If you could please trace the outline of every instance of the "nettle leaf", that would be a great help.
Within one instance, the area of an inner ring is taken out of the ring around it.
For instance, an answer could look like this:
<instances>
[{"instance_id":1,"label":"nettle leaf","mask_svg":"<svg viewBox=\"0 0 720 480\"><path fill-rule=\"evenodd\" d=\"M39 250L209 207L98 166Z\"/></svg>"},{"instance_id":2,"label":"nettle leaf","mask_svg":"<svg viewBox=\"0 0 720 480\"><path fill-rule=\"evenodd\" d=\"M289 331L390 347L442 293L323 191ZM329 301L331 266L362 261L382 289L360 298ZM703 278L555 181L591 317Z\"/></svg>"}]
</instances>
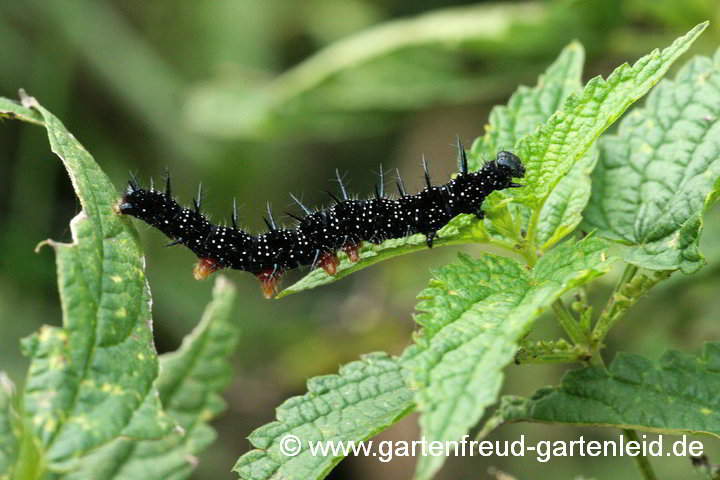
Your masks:
<instances>
[{"instance_id":1,"label":"nettle leaf","mask_svg":"<svg viewBox=\"0 0 720 480\"><path fill-rule=\"evenodd\" d=\"M0 479L10 478L11 470L15 462L19 448L19 444L20 432L15 431L12 419L13 416L17 415L12 404L14 393L14 386L4 372L0 372L0 472L7 472L5 473L0 473Z\"/></svg>"},{"instance_id":2,"label":"nettle leaf","mask_svg":"<svg viewBox=\"0 0 720 480\"><path fill-rule=\"evenodd\" d=\"M557 184L548 197L540 212L537 225L536 242L544 252L574 230L581 222L583 218L583 212L591 196L591 175L598 161L598 149L593 146L586 153Z\"/></svg>"},{"instance_id":3,"label":"nettle leaf","mask_svg":"<svg viewBox=\"0 0 720 480\"><path fill-rule=\"evenodd\" d=\"M163 406L168 413L186 432L192 434L184 440L189 443L198 431L210 431L205 423L225 410L225 403L220 394L230 382L231 375L229 358L237 346L240 330L232 320L233 306L236 294L235 287L223 276L217 279L213 294L213 300L206 308L200 323L191 334L186 337L178 350L161 356L160 361L162 369L157 384ZM202 448L197 438L189 447ZM196 453L200 450L192 450L188 453Z\"/></svg>"},{"instance_id":4,"label":"nettle leaf","mask_svg":"<svg viewBox=\"0 0 720 480\"><path fill-rule=\"evenodd\" d=\"M26 107L15 101L0 96L0 118L18 119L30 123L43 126L45 124L41 114L31 108Z\"/></svg>"},{"instance_id":5,"label":"nettle leaf","mask_svg":"<svg viewBox=\"0 0 720 480\"><path fill-rule=\"evenodd\" d=\"M4 372L0 372L0 480L8 480L13 478L13 473L19 454L21 438L23 437L21 420L14 404L13 404L15 397L14 390L14 386L8 377Z\"/></svg>"},{"instance_id":6,"label":"nettle leaf","mask_svg":"<svg viewBox=\"0 0 720 480\"><path fill-rule=\"evenodd\" d=\"M142 251L137 235L126 220L117 216L112 208L117 199L116 190L88 153L57 119L30 97L24 96L22 108L11 102L3 102L2 113L26 117L28 107L41 115L52 149L65 165L84 210L71 221L72 244L47 241L56 251L61 304L63 308L63 328L46 327L23 341L24 352L32 359L23 397L25 413L34 431L25 434L35 436L42 448L46 472L66 471L80 465L84 456L119 436L141 439L159 438L173 427L173 422L162 413L157 391L153 385L158 369L157 356L152 342L149 289L144 281Z\"/></svg>"},{"instance_id":7,"label":"nettle leaf","mask_svg":"<svg viewBox=\"0 0 720 480\"><path fill-rule=\"evenodd\" d=\"M507 106L495 106L490 113L484 136L476 139L469 153L468 163L470 170L480 170L485 159L492 159L499 150L512 150L519 139L535 130L539 124L546 122L551 115L561 108L569 95L580 91L582 87L581 78L585 55L584 49L580 43L573 42L564 48L558 57L539 78L536 87L520 86L510 98Z\"/></svg>"},{"instance_id":8,"label":"nettle leaf","mask_svg":"<svg viewBox=\"0 0 720 480\"><path fill-rule=\"evenodd\" d=\"M531 134L522 138L517 144L515 153L525 162L527 187L518 192L518 200L532 208L541 206L562 177L566 175L575 163L590 147L595 140L633 103L648 92L660 79L675 60L686 51L709 23L705 21L661 51L656 50L640 59L631 67L627 64L620 66L605 80L599 76L589 81L580 95L571 95L566 101L562 110L557 112L544 124Z\"/></svg>"},{"instance_id":9,"label":"nettle leaf","mask_svg":"<svg viewBox=\"0 0 720 480\"><path fill-rule=\"evenodd\" d=\"M339 252L338 256L341 262L335 275L329 275L322 269L316 269L291 286L283 290L276 298L282 297L331 283L341 279L350 274L363 269L387 259L428 248L426 242L425 235L418 234L403 238L387 240L377 246L365 241L360 251L360 261L356 263L351 262L343 252ZM440 230L433 243L433 247L481 242L488 239L488 235L482 223L477 221L474 215L462 215L456 217Z\"/></svg>"},{"instance_id":10,"label":"nettle leaf","mask_svg":"<svg viewBox=\"0 0 720 480\"><path fill-rule=\"evenodd\" d=\"M210 444L215 438L215 432L206 424L224 410L225 404L219 394L226 387L230 377L229 357L235 349L239 334L239 327L230 319L236 292L234 287L221 275L216 281L211 302L206 308L201 321L191 334L186 337L177 351L160 356L161 372L156 383L164 410L179 427L160 440L138 441L125 438L118 438L94 452L85 459L79 469L65 476L67 480L97 479L128 480L176 480L188 478L197 463L196 455Z\"/></svg>"},{"instance_id":11,"label":"nettle leaf","mask_svg":"<svg viewBox=\"0 0 720 480\"><path fill-rule=\"evenodd\" d=\"M584 59L584 49L579 43L573 42L564 49L558 58L540 77L536 86L532 88L521 86L511 97L507 106L496 106L491 112L485 135L475 141L470 155L471 167L476 170L481 167L483 159L494 158L498 150L513 150L514 145L524 136L532 132L560 108L571 94L580 92L582 88L581 78ZM539 244L547 249L573 230L581 219L581 213L590 194L589 175L595 163L590 157L585 166L580 168L565 181L554 189L541 212L538 224ZM517 237L516 228L508 225L522 225L522 229L527 230L530 217L530 211L523 205L506 203L508 197L522 195L521 191L507 190L496 192L489 197L485 226L490 233L506 237Z\"/></svg>"},{"instance_id":12,"label":"nettle leaf","mask_svg":"<svg viewBox=\"0 0 720 480\"><path fill-rule=\"evenodd\" d=\"M335 455L311 455L308 442L328 441L341 442L364 440L385 429L410 412L414 406L412 393L406 385L403 369L398 360L384 353L378 352L362 356L361 360L342 366L338 374L313 378L308 383L308 394L288 399L276 410L277 420L254 431L249 438L255 449L240 457L234 469L243 480L280 479L300 479L307 480L324 478L343 457L342 453ZM282 455L279 442L287 435L295 435L300 442L301 450L296 456Z\"/></svg>"},{"instance_id":13,"label":"nettle leaf","mask_svg":"<svg viewBox=\"0 0 720 480\"><path fill-rule=\"evenodd\" d=\"M531 398L505 397L501 406L488 421L481 432L483 437L502 423L524 421L551 422L587 426L609 426L621 428L646 430L664 434L704 434L720 437L720 410L718 410L720 386L720 343L708 343L701 358L669 351L657 362L629 353L619 353L607 370L601 367L593 367L567 372L558 387L540 389Z\"/></svg>"},{"instance_id":14,"label":"nettle leaf","mask_svg":"<svg viewBox=\"0 0 720 480\"><path fill-rule=\"evenodd\" d=\"M422 312L415 319L423 328L415 339L417 344L405 351L402 364L410 371L417 407L421 412L420 425L427 440L457 440L479 421L486 407L495 402L503 380L502 369L512 361L520 338L528 332L535 318L564 293L608 272L611 261L607 255L607 244L601 239L587 238L579 242L566 242L542 257L531 272L517 260L486 254L477 260L461 254L459 261L435 271L429 287L418 296L425 299L416 307ZM442 466L443 457L422 457L418 461L417 478L429 478Z\"/></svg>"},{"instance_id":15,"label":"nettle leaf","mask_svg":"<svg viewBox=\"0 0 720 480\"><path fill-rule=\"evenodd\" d=\"M27 419L23 418L21 410L21 400L16 393L14 385L5 373L0 371L0 480L29 480L39 478L44 467L39 443L32 433L25 434L33 428Z\"/></svg>"},{"instance_id":16,"label":"nettle leaf","mask_svg":"<svg viewBox=\"0 0 720 480\"><path fill-rule=\"evenodd\" d=\"M25 419L7 407L9 397L0 376L0 468L11 462L15 478L35 478L44 473L47 478L79 479L186 479L197 462L194 456L214 439L214 432L206 423L225 408L219 394L229 380L228 357L237 343L238 329L229 319L236 290L221 276L217 280L212 299L198 327L184 341L179 351L161 356L162 373L157 378L158 360L152 343L148 288L144 280L144 264L137 234L128 221L114 213L113 206L117 201L115 189L88 153L54 116L41 107L34 98L24 96L22 105L0 97L0 115L41 124L47 128L52 149L64 161L84 210L71 223L73 244L46 242L55 247L64 317L64 328L46 327L23 342L24 350L33 358L23 399Z\"/></svg>"},{"instance_id":17,"label":"nettle leaf","mask_svg":"<svg viewBox=\"0 0 720 480\"><path fill-rule=\"evenodd\" d=\"M714 60L700 56L693 58L679 71L674 81L663 80L650 95L644 108L635 110L622 121L617 135L604 136L599 142L600 160L593 177L592 195L585 213L585 229L597 229L598 235L626 244L625 261L652 270L680 270L690 274L703 266L704 260L698 245L704 215L720 192L718 181L720 174L720 50Z\"/></svg>"}]
</instances>

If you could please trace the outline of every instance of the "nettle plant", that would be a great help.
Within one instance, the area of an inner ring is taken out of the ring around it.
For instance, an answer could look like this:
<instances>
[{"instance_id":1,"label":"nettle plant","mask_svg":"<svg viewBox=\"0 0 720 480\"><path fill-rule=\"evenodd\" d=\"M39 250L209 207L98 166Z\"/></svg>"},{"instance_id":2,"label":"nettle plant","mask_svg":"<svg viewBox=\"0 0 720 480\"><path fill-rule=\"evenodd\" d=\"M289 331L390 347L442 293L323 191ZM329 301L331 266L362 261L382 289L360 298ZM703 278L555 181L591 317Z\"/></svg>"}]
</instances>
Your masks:
<instances>
[{"instance_id":1,"label":"nettle plant","mask_svg":"<svg viewBox=\"0 0 720 480\"><path fill-rule=\"evenodd\" d=\"M494 192L485 202L486 219L461 214L440 231L434 245L478 243L504 248L509 255L483 253L474 258L466 255L434 272L427 288L419 294L417 332L410 347L398 357L377 351L341 368L339 374L310 379L306 395L291 398L277 408L277 420L256 430L249 437L255 449L241 456L234 468L242 479L317 479L325 477L343 456L311 456L308 441L357 441L370 438L415 411L427 441L458 441L480 422L489 406L500 403L479 432L482 438L503 423L517 421L616 427L635 439L635 429L668 434L690 433L720 436L720 415L716 409L720 384L720 344L707 344L701 357L669 352L658 362L622 352L606 368L601 355L606 335L643 294L678 270L691 275L705 264L697 244L704 216L720 191L720 51L713 59L697 56L687 62L672 81L664 79L649 96L644 108L629 111L614 134L600 135L636 101L647 93L708 25L702 23L668 47L616 69L606 80L598 76L582 87L583 48L572 42L531 88L520 87L506 106L493 109L485 135L475 141L470 154L470 170L476 170L502 146L510 145L526 166L525 188ZM46 242L55 249L64 327L45 327L22 342L31 364L23 392L17 393L6 376L0 378L0 478L131 479L188 478L195 456L213 440L213 431L206 423L224 409L220 394L229 377L227 359L238 339L237 327L230 321L234 289L220 276L212 300L200 324L176 352L158 357L152 341L149 292L139 238L129 218L115 213L119 193L87 152L53 115L25 94L19 103L0 98L0 115L46 127L52 149L64 162L83 209L71 222L72 244ZM427 248L422 234L362 247L359 264L343 257L334 277L316 269L279 296L318 287L387 258ZM530 398L498 398L506 365L539 362L561 362L582 367L568 372L557 386L542 389ZM586 301L589 284L621 262L625 268L603 310L594 313ZM538 315L551 309L568 338L531 342L526 339ZM416 479L430 479L446 459L430 456L418 458ZM279 440L289 433L298 437L304 448L296 457L282 455ZM637 465L645 478L654 478L647 458L637 457Z\"/></svg>"}]
</instances>

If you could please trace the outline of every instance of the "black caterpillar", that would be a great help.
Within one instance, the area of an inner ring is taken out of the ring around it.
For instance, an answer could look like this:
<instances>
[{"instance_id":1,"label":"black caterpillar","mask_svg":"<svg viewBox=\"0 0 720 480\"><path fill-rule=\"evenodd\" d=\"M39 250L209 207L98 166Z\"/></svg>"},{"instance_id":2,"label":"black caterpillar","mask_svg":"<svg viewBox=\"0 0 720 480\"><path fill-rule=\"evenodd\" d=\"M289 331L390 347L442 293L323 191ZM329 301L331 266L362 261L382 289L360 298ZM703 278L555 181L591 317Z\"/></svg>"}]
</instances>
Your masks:
<instances>
[{"instance_id":1,"label":"black caterpillar","mask_svg":"<svg viewBox=\"0 0 720 480\"><path fill-rule=\"evenodd\" d=\"M426 235L427 246L431 248L437 232L458 214L474 214L481 219L485 216L481 206L484 200L492 191L522 186L511 181L513 177L524 177L525 169L519 158L510 152L500 150L495 160L488 162L477 172L468 172L467 155L459 140L457 145L460 173L448 183L437 187L431 184L426 164L423 160L427 187L413 195L406 193L402 180L397 178L399 199L385 197L382 173L373 198L365 200L351 198L338 174L342 199L327 191L335 204L330 208L313 211L292 196L306 215L302 217L287 213L299 223L294 229L278 228L268 207L267 234L253 235L238 228L236 208L233 203L231 227L212 224L201 212L202 190L194 201L194 209L183 208L171 196L170 175L167 176L165 192L140 188L134 178L130 180L126 193L117 208L119 213L135 216L161 231L174 241L169 245L183 244L200 258L193 271L196 278L201 279L224 267L252 272L261 280L266 298L271 296L284 272L299 266L322 267L330 275L335 274L339 261L335 253L343 249L353 263L359 261L359 248L365 240L377 245L387 239L400 238L419 233Z\"/></svg>"}]
</instances>

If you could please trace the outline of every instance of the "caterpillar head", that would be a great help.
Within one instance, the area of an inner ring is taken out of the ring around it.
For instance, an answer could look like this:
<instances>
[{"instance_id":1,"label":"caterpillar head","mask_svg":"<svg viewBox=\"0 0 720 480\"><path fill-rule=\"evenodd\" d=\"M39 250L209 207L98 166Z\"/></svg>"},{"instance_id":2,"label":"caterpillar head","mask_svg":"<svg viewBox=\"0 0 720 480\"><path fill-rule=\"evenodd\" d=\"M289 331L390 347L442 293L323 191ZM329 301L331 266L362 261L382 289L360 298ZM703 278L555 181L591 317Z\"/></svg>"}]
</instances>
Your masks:
<instances>
[{"instance_id":1,"label":"caterpillar head","mask_svg":"<svg viewBox=\"0 0 720 480\"><path fill-rule=\"evenodd\" d=\"M164 210L162 206L166 200L165 195L161 192L154 190L148 190L139 188L134 182L131 182L120 202L115 207L116 212L120 214L128 214L144 220L148 220Z\"/></svg>"},{"instance_id":2,"label":"caterpillar head","mask_svg":"<svg viewBox=\"0 0 720 480\"><path fill-rule=\"evenodd\" d=\"M508 151L501 151L497 153L497 157L495 161L497 168L510 177L523 178L525 174L525 168L519 157Z\"/></svg>"}]
</instances>

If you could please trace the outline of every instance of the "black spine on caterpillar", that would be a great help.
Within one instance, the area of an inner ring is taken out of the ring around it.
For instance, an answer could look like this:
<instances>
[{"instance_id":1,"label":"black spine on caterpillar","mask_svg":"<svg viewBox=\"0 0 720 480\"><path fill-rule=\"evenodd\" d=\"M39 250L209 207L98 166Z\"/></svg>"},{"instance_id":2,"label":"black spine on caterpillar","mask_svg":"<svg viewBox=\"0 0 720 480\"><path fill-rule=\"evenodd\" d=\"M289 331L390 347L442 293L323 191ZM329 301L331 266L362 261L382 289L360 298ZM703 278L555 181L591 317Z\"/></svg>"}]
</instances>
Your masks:
<instances>
[{"instance_id":1,"label":"black spine on caterpillar","mask_svg":"<svg viewBox=\"0 0 720 480\"><path fill-rule=\"evenodd\" d=\"M483 219L482 201L493 191L522 186L511 181L515 177L524 177L525 169L519 158L510 152L499 151L495 160L488 162L477 172L468 172L466 152L458 141L458 158L460 171L448 184L432 186L424 160L426 187L414 195L407 194L401 179L397 180L400 196L396 199L386 197L381 172L381 187L377 188L375 198L364 200L350 198L338 174L342 199L329 192L335 204L328 209L313 211L293 197L304 212L304 216L289 215L299 221L295 229L278 228L268 205L267 232L256 236L237 227L236 212L233 205L232 227L214 225L201 214L202 190L194 202L194 209L183 208L172 198L169 175L165 191L140 188L133 178L118 208L119 213L135 216L163 232L177 244L185 245L199 257L194 270L196 278L204 278L219 269L230 268L252 272L262 281L266 297L272 295L279 280L285 271L301 266L322 267L328 274L334 274L339 263L336 252L343 249L352 261L359 261L358 249L364 241L378 244L387 239L400 238L419 233L424 234L430 249L438 231L458 214L473 214Z\"/></svg>"}]
</instances>

